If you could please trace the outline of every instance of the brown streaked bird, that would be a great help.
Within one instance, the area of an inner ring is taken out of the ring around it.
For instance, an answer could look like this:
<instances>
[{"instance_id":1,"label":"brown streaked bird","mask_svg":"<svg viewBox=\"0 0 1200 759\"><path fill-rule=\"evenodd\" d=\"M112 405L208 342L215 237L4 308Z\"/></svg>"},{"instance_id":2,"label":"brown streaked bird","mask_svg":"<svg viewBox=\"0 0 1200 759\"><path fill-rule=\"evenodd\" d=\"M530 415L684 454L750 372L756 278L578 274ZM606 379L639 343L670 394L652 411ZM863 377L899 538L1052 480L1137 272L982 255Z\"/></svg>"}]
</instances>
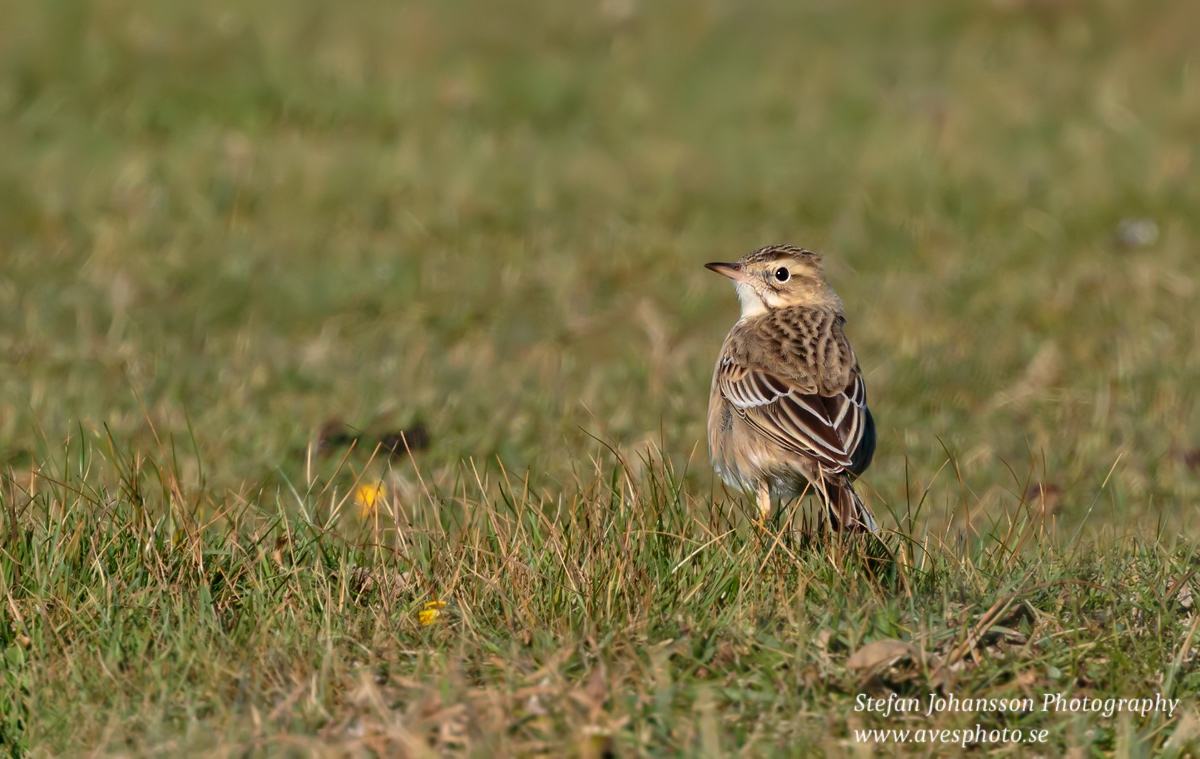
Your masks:
<instances>
[{"instance_id":1,"label":"brown streaked bird","mask_svg":"<svg viewBox=\"0 0 1200 759\"><path fill-rule=\"evenodd\" d=\"M725 339L714 371L708 417L708 439L713 468L727 484L756 496L760 522L765 523L774 502L783 502L812 491L822 500L834 530L879 531L876 521L851 484L869 466L876 446L875 425L867 405L865 385L857 359L843 331L844 319L842 301L826 281L819 255L787 244L763 247L733 263L708 263L706 267L733 280L741 303L741 317Z\"/></svg>"}]
</instances>

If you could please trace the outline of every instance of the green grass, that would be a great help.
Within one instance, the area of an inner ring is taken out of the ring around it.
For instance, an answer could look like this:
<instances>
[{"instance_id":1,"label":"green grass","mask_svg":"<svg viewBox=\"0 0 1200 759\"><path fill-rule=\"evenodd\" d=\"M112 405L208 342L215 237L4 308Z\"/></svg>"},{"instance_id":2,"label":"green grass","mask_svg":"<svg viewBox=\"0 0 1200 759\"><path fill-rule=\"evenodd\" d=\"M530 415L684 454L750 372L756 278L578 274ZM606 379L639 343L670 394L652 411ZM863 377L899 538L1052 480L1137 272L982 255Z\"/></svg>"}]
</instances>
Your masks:
<instances>
[{"instance_id":1,"label":"green grass","mask_svg":"<svg viewBox=\"0 0 1200 759\"><path fill-rule=\"evenodd\" d=\"M1199 181L1200 99L1194 2L1050 2L658 3L432 2L161 3L61 1L0 5L0 657L0 745L31 755L357 756L871 755L854 728L1011 726L1049 731L1046 747L981 744L969 750L999 756L1189 755L1200 742L1193 540L1200 485ZM729 285L701 267L775 241L823 250L867 379L881 447L861 489L889 529L896 560L879 569L857 544L808 546L758 535L708 468L703 427L712 360L738 309ZM857 694L924 695L937 687L961 697L1172 694L1185 700L1174 716L945 714L934 720L855 713ZM917 655L875 671L846 667L853 651L888 637L911 642ZM431 447L390 461L371 452L381 435L419 423L430 431ZM357 449L317 450L318 431L331 419L365 434ZM1121 245L1120 224L1150 218L1160 232L1148 246ZM355 487L381 482L385 492L374 514L356 504ZM962 747L890 745L876 752L957 755ZM422 627L417 614L435 598L451 602L436 624ZM1048 511L1026 494L1039 482L1056 489Z\"/></svg>"}]
</instances>

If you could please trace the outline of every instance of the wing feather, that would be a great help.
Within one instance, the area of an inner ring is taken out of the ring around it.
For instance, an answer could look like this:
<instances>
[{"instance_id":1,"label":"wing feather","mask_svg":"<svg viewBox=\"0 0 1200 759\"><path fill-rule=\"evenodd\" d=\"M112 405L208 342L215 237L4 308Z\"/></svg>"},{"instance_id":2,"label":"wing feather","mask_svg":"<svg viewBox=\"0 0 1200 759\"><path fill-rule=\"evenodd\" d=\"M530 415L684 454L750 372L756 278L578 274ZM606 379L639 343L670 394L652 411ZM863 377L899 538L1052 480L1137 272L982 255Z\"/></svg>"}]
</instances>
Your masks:
<instances>
[{"instance_id":1,"label":"wing feather","mask_svg":"<svg viewBox=\"0 0 1200 759\"><path fill-rule=\"evenodd\" d=\"M814 458L830 472L854 468L856 450L863 437L864 418L868 415L865 388L860 372L856 368L847 387L830 397L812 392L785 378L761 368L743 366L731 361L722 362L717 379L720 393L753 428L785 449Z\"/></svg>"}]
</instances>

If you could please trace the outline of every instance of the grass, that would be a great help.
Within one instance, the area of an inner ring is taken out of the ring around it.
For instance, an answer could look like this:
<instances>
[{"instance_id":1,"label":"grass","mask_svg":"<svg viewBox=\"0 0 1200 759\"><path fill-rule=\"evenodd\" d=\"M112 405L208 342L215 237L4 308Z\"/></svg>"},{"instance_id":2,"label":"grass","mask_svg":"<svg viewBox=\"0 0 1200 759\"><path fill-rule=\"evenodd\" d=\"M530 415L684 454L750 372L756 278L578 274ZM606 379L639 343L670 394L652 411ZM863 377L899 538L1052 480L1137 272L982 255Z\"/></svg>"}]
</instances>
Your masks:
<instances>
[{"instance_id":1,"label":"grass","mask_svg":"<svg viewBox=\"0 0 1200 759\"><path fill-rule=\"evenodd\" d=\"M602 3L574 6L515 0L500 14L483 2L213 3L62 0L4 6L0 37L0 628L0 746L27 755L783 755L959 754L961 745L856 744L855 728L1045 728L1045 746L979 742L973 753L1022 756L1189 756L1200 739L1194 605L1200 366L1197 325L1200 88L1192 42L1200 11L1186 1L1121 2ZM862 490L890 530L895 560L879 570L855 543L806 546L753 531L740 496L723 492L706 463L703 408L716 349L737 312L730 288L700 266L779 240L825 251L866 376L882 444ZM947 713L928 720L854 712L857 697L934 691L972 697L1172 694L1185 700L1174 715ZM876 667L848 666L855 651L886 638L908 642L910 653ZM421 423L429 448L385 457L376 442ZM1158 233L1138 242L1123 229L1148 218ZM435 599L448 603L428 627L418 616Z\"/></svg>"}]
</instances>

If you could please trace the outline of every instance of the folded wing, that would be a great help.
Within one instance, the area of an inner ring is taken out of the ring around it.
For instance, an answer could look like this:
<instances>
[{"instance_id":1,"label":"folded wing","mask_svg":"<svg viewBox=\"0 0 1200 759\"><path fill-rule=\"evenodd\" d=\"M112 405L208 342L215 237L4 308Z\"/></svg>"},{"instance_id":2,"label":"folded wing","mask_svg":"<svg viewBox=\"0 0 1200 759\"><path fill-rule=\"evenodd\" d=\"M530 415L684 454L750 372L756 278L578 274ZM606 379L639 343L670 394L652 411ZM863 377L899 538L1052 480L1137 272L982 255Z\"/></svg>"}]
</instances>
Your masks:
<instances>
[{"instance_id":1,"label":"folded wing","mask_svg":"<svg viewBox=\"0 0 1200 759\"><path fill-rule=\"evenodd\" d=\"M785 449L814 458L829 472L860 469L866 466L856 467L855 452L863 438L869 419L864 382L858 369L852 372L849 384L840 392L827 396L760 368L747 367L727 359L719 369L717 381L721 394L752 427Z\"/></svg>"}]
</instances>

